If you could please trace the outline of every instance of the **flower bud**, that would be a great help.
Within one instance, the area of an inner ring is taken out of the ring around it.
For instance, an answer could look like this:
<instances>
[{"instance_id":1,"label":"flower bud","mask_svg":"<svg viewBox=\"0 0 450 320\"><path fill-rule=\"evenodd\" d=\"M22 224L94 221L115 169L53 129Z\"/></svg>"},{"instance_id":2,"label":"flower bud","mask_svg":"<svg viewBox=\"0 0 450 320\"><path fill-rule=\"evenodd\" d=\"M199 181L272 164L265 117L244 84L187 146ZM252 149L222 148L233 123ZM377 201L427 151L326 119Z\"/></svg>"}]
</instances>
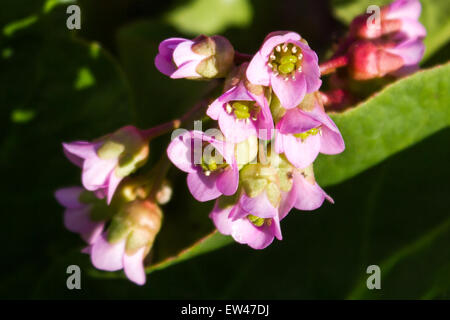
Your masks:
<instances>
[{"instance_id":1,"label":"flower bud","mask_svg":"<svg viewBox=\"0 0 450 320\"><path fill-rule=\"evenodd\" d=\"M145 252L149 252L153 244L155 238L161 228L162 218L162 212L156 204L146 200L136 200L126 204L112 220L111 224L108 229L108 241L111 243L116 243L122 240L126 240L125 249L127 254L132 255L141 248L145 247Z\"/></svg>"},{"instance_id":2,"label":"flower bud","mask_svg":"<svg viewBox=\"0 0 450 320\"><path fill-rule=\"evenodd\" d=\"M83 168L82 177L83 186L90 191L94 191L107 197L107 202L110 203L117 187L123 178L131 174L145 163L148 157L149 152L148 139L136 128L132 126L126 126L113 133L105 136L92 142L82 141L78 141L70 143L64 143L63 145L66 156L75 164Z\"/></svg>"},{"instance_id":3,"label":"flower bud","mask_svg":"<svg viewBox=\"0 0 450 320\"><path fill-rule=\"evenodd\" d=\"M354 43L349 50L349 69L351 77L357 80L365 80L384 77L389 74L395 76L401 76L412 72L418 69L418 64L423 56L424 50L423 43L419 40L410 40L399 42L390 42L361 40Z\"/></svg>"},{"instance_id":4,"label":"flower bud","mask_svg":"<svg viewBox=\"0 0 450 320\"><path fill-rule=\"evenodd\" d=\"M230 42L225 38L221 36L214 36L210 37L202 35L192 40L177 38L170 38L160 43L159 52L155 59L155 65L160 72L174 79L184 78L191 79L204 79L221 78L225 77L233 65L234 55L234 50Z\"/></svg>"},{"instance_id":5,"label":"flower bud","mask_svg":"<svg viewBox=\"0 0 450 320\"><path fill-rule=\"evenodd\" d=\"M426 30L420 23L418 20L421 10L421 6L419 0L397 0L390 4L381 8L378 18L373 16L376 13L369 13L358 16L353 20L350 26L350 36L365 39L374 39L384 36L395 37L399 37L411 39L419 38L423 39L426 34Z\"/></svg>"}]
</instances>

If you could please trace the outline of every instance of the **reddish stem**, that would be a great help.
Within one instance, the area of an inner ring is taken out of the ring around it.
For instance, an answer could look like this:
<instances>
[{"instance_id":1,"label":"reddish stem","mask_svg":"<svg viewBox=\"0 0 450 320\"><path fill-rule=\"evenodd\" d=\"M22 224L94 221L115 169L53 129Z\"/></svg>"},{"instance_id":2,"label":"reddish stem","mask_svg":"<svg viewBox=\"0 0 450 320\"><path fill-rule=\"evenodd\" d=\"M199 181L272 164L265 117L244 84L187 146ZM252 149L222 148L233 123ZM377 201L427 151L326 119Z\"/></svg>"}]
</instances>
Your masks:
<instances>
[{"instance_id":1,"label":"reddish stem","mask_svg":"<svg viewBox=\"0 0 450 320\"><path fill-rule=\"evenodd\" d=\"M319 65L321 75L326 75L335 72L336 69L342 67L346 66L349 62L347 56L339 56L323 63Z\"/></svg>"},{"instance_id":2,"label":"reddish stem","mask_svg":"<svg viewBox=\"0 0 450 320\"><path fill-rule=\"evenodd\" d=\"M249 62L252 59L253 55L249 54L242 53L235 51L234 62L238 65L245 62Z\"/></svg>"}]
</instances>

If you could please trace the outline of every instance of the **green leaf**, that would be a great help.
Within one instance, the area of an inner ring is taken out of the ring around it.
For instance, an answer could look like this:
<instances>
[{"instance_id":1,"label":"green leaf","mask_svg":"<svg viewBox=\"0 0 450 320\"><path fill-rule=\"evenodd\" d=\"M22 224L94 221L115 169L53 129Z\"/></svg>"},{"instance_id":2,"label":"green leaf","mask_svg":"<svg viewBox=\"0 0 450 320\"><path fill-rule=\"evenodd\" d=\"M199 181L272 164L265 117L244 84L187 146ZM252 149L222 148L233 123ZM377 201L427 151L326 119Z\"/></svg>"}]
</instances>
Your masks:
<instances>
[{"instance_id":1,"label":"green leaf","mask_svg":"<svg viewBox=\"0 0 450 320\"><path fill-rule=\"evenodd\" d=\"M319 183L324 186L336 184L349 178L384 160L388 157L416 143L430 135L450 125L450 109L447 102L450 101L450 80L448 76L450 72L450 64L419 72L407 78L398 81L387 87L373 97L359 105L342 113L332 115L333 120L340 129L347 147L344 152L338 155L320 155L315 163L315 170Z\"/></svg>"},{"instance_id":2,"label":"green leaf","mask_svg":"<svg viewBox=\"0 0 450 320\"><path fill-rule=\"evenodd\" d=\"M211 35L223 32L227 28L232 26L237 27L244 27L248 25L252 18L252 9L249 0L192 0L187 4L176 8L167 15L168 22L183 33L195 36L199 34Z\"/></svg>"},{"instance_id":3,"label":"green leaf","mask_svg":"<svg viewBox=\"0 0 450 320\"><path fill-rule=\"evenodd\" d=\"M423 61L427 59L441 47L445 45L450 39L450 19L447 18L450 11L450 1L444 0L438 1L421 1L422 7L422 12L420 18L421 23L424 25L427 31L427 35L424 41L426 49ZM371 5L377 5L381 6L393 2L388 0L332 0L332 4L335 16L343 22L349 24L355 16L365 13L368 6Z\"/></svg>"}]
</instances>

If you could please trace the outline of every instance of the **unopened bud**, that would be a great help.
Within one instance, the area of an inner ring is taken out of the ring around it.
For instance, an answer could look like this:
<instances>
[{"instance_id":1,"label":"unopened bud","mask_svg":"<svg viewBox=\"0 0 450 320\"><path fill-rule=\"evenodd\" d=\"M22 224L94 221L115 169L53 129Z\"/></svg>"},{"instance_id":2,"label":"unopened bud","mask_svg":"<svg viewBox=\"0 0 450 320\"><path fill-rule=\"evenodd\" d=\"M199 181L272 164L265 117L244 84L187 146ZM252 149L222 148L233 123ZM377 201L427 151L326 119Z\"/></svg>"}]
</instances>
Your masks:
<instances>
[{"instance_id":1,"label":"unopened bud","mask_svg":"<svg viewBox=\"0 0 450 320\"><path fill-rule=\"evenodd\" d=\"M155 238L160 230L162 222L162 213L160 209L156 204L146 200L138 200L125 204L116 216L112 220L111 224L108 230L108 238L109 242L114 243L126 238L126 252L131 255L144 246L147 252L151 249Z\"/></svg>"},{"instance_id":2,"label":"unopened bud","mask_svg":"<svg viewBox=\"0 0 450 320\"><path fill-rule=\"evenodd\" d=\"M234 55L234 49L230 42L225 38L221 36L214 36L210 37L204 36L200 36L194 40L195 44L191 48L193 52L201 56L205 56L199 63L196 68L196 72L206 79L225 77L228 73L233 65Z\"/></svg>"},{"instance_id":3,"label":"unopened bud","mask_svg":"<svg viewBox=\"0 0 450 320\"><path fill-rule=\"evenodd\" d=\"M401 56L390 52L387 49L394 46L390 44L383 45L377 41L370 41L362 40L353 44L349 51L349 69L351 77L357 80L367 80L375 78L380 78L403 67L405 63Z\"/></svg>"}]
</instances>

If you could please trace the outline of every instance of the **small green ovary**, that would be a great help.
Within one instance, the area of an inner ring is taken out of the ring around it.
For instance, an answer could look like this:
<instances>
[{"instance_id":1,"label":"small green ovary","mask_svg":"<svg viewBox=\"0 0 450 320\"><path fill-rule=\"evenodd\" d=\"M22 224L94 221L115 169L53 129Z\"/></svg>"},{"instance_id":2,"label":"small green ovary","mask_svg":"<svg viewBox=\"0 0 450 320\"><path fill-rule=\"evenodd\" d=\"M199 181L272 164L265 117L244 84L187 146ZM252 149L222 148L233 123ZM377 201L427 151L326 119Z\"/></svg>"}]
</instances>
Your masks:
<instances>
[{"instance_id":1,"label":"small green ovary","mask_svg":"<svg viewBox=\"0 0 450 320\"><path fill-rule=\"evenodd\" d=\"M222 157L220 157L216 160L215 152L214 150L214 154L210 156L205 156L205 154L202 158L202 161L200 165L202 168L204 173L208 176L212 173L225 168L228 166ZM216 161L220 159L222 161Z\"/></svg>"},{"instance_id":2,"label":"small green ovary","mask_svg":"<svg viewBox=\"0 0 450 320\"><path fill-rule=\"evenodd\" d=\"M243 120L251 118L256 119L256 117L259 112L259 108L255 103L254 101L235 101L230 104L227 108L228 113L229 113L233 112L237 120Z\"/></svg>"},{"instance_id":3,"label":"small green ovary","mask_svg":"<svg viewBox=\"0 0 450 320\"><path fill-rule=\"evenodd\" d=\"M320 134L320 128L313 128L307 131L302 133L294 134L295 137L304 140L310 136L313 136L318 134L319 132Z\"/></svg>"},{"instance_id":4,"label":"small green ovary","mask_svg":"<svg viewBox=\"0 0 450 320\"><path fill-rule=\"evenodd\" d=\"M269 65L275 73L280 74L284 76L292 76L294 79L295 72L298 70L300 73L302 64L303 56L301 48L300 48L293 44L290 43L281 44L276 46L269 58Z\"/></svg>"},{"instance_id":5,"label":"small green ovary","mask_svg":"<svg viewBox=\"0 0 450 320\"><path fill-rule=\"evenodd\" d=\"M248 220L253 224L258 227L259 227L263 226L266 221L264 220L271 220L269 219L261 218L257 216L251 214L247 216Z\"/></svg>"}]
</instances>

